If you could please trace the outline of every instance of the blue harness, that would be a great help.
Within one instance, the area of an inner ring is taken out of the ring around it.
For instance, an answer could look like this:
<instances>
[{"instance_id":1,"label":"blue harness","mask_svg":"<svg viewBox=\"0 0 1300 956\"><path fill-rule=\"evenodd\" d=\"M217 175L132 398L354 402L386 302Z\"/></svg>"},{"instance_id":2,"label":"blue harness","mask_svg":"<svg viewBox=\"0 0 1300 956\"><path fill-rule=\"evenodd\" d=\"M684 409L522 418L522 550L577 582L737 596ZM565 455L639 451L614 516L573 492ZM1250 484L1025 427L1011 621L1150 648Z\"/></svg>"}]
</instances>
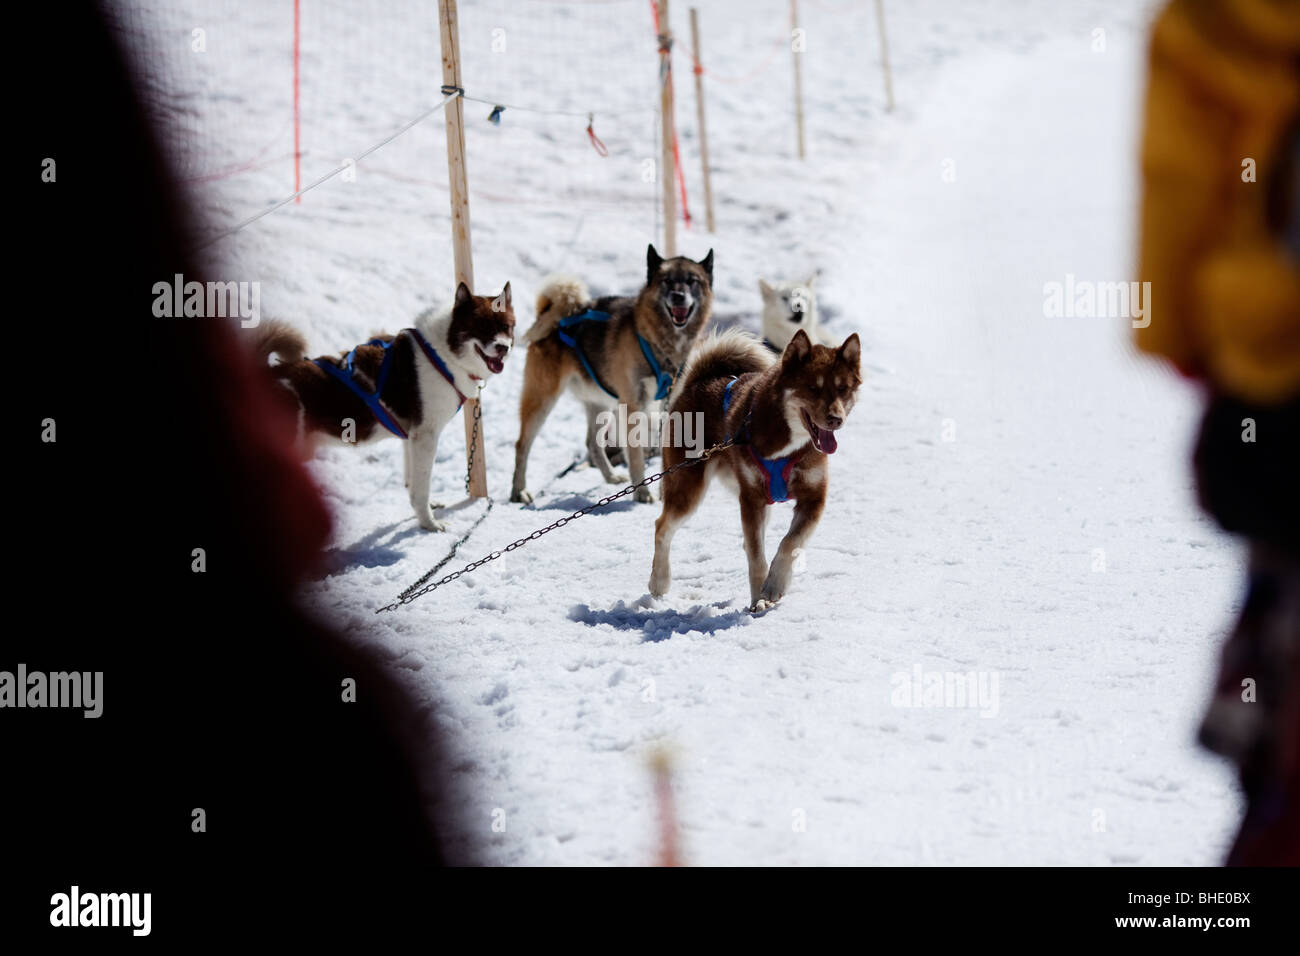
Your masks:
<instances>
[{"instance_id":1,"label":"blue harness","mask_svg":"<svg viewBox=\"0 0 1300 956\"><path fill-rule=\"evenodd\" d=\"M751 444L746 443L746 447L752 459L760 468L764 476L768 500L769 504L782 503L790 500L789 489L789 480L794 467L803 456L803 451L781 458L767 459L758 455ZM738 377L734 377L728 382L724 392L722 410L725 418L731 402L731 389ZM724 441L731 441L731 435L724 430Z\"/></svg>"},{"instance_id":2,"label":"blue harness","mask_svg":"<svg viewBox=\"0 0 1300 956\"><path fill-rule=\"evenodd\" d=\"M562 342L575 352L589 378L610 396L617 399L618 395L607 386L597 375L593 367L576 339L568 330L577 325L591 321L609 321L611 313L590 309L581 313L562 318L558 325L558 336ZM638 332L637 337L642 351L657 382L655 400L660 401L666 399L674 377L663 371L647 341Z\"/></svg>"},{"instance_id":3,"label":"blue harness","mask_svg":"<svg viewBox=\"0 0 1300 956\"><path fill-rule=\"evenodd\" d=\"M325 359L315 359L314 363L350 390L361 400L384 427L399 438L405 439L409 436L383 404L382 395L391 366L393 355L392 346L397 340L396 336L390 341L375 338L364 345L381 347L384 351L384 357L373 390L368 390L356 381L354 364L357 347L350 350L341 365ZM417 329L411 328L397 334L409 333L414 337L424 353L453 388L459 397L458 411L467 399L457 386L451 373L442 359Z\"/></svg>"}]
</instances>

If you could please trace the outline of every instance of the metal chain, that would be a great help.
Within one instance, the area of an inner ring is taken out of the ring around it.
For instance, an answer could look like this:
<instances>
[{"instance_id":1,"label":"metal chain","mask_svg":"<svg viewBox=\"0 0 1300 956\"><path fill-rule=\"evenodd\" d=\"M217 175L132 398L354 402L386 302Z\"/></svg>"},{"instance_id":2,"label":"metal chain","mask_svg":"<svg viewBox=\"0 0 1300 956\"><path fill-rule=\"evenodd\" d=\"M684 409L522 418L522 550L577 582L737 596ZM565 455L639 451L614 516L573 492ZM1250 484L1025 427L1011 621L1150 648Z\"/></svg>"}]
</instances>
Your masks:
<instances>
[{"instance_id":1,"label":"metal chain","mask_svg":"<svg viewBox=\"0 0 1300 956\"><path fill-rule=\"evenodd\" d=\"M471 434L471 442L467 454L467 472L465 482L465 489L468 497L471 488L473 463L479 436L482 411L481 398L483 386L480 382L474 402L474 419Z\"/></svg>"},{"instance_id":2,"label":"metal chain","mask_svg":"<svg viewBox=\"0 0 1300 956\"><path fill-rule=\"evenodd\" d=\"M714 445L695 458L687 458L663 471L649 476L635 484L629 485L618 492L574 512L509 544L503 549L494 551L433 583L416 590L419 582L409 588L393 603L378 609L376 614L393 610L461 577L494 560L573 521L654 483L680 469L707 461L714 454L738 443L738 438L731 438Z\"/></svg>"},{"instance_id":3,"label":"metal chain","mask_svg":"<svg viewBox=\"0 0 1300 956\"><path fill-rule=\"evenodd\" d=\"M398 598L404 598L425 584L439 571L457 555L459 549L490 514L494 505L494 499L488 498L487 508L460 537L455 541L447 554L428 572L401 592Z\"/></svg>"}]
</instances>

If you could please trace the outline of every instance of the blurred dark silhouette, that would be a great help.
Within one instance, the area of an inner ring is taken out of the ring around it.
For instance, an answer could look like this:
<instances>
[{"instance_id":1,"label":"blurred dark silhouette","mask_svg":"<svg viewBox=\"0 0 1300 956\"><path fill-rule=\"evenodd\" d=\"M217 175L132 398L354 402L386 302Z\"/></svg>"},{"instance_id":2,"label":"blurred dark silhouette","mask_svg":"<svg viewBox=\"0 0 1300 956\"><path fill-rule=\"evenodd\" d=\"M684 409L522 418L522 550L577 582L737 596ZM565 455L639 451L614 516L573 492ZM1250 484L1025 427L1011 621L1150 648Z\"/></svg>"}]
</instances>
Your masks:
<instances>
[{"instance_id":1,"label":"blurred dark silhouette","mask_svg":"<svg viewBox=\"0 0 1300 956\"><path fill-rule=\"evenodd\" d=\"M1200 733L1201 743L1236 763L1248 806L1227 863L1235 865L1300 865L1300 184L1300 5L1291 0L1239 0L1222 4L1176 0L1165 7L1152 32L1142 161L1144 178L1140 278L1151 283L1155 306L1150 324L1138 333L1138 344L1207 386L1207 405L1193 461L1201 505L1227 530L1247 540L1251 568L1242 613L1224 648L1220 675Z\"/></svg>"},{"instance_id":2,"label":"blurred dark silhouette","mask_svg":"<svg viewBox=\"0 0 1300 956\"><path fill-rule=\"evenodd\" d=\"M147 51L120 51L108 21L92 3L25 6L16 32L43 74L28 89L20 182L29 204L13 236L29 249L29 265L10 279L27 293L26 308L10 316L32 330L11 336L9 368L17 370L22 456L12 505L21 523L10 539L11 617L0 669L104 671L104 714L96 720L68 711L10 710L3 713L6 858L25 873L6 931L48 927L49 897L75 883L90 891L152 891L155 935L181 927L187 935L218 938L259 915L292 920L297 906L345 918L365 900L386 902L387 926L426 921L429 871L459 858L458 798L443 784L439 749L426 714L371 655L303 613L292 600L295 587L315 566L328 533L328 517L317 490L296 460L266 390L223 319L154 318L152 285L173 278L254 280L257 276L213 276L191 252L196 228L134 89L130 61L148 67ZM55 421L56 443L35 438L45 419ZM206 550L206 573L190 570L196 547ZM206 833L191 832L195 807L206 812ZM356 704L341 699L344 679L356 680ZM56 161L55 182L40 179L45 158Z\"/></svg>"}]
</instances>

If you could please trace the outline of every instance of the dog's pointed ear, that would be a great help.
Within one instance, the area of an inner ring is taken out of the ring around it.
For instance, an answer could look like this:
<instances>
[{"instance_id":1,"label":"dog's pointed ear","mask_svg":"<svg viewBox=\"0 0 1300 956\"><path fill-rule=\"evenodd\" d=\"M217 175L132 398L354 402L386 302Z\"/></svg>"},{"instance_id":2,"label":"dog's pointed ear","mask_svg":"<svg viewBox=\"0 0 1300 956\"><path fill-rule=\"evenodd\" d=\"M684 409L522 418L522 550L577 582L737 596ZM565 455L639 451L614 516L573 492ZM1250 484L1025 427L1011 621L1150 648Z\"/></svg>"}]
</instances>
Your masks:
<instances>
[{"instance_id":1,"label":"dog's pointed ear","mask_svg":"<svg viewBox=\"0 0 1300 956\"><path fill-rule=\"evenodd\" d=\"M764 279L761 278L757 281L762 298L766 301L770 299L774 291L773 287Z\"/></svg>"},{"instance_id":2,"label":"dog's pointed ear","mask_svg":"<svg viewBox=\"0 0 1300 956\"><path fill-rule=\"evenodd\" d=\"M711 248L704 259L699 261L699 265L703 268L708 276L709 281L711 286L713 279L713 263L714 253Z\"/></svg>"},{"instance_id":3,"label":"dog's pointed ear","mask_svg":"<svg viewBox=\"0 0 1300 956\"><path fill-rule=\"evenodd\" d=\"M472 294L466 283L462 281L458 284L453 305L458 308L464 306L472 300Z\"/></svg>"},{"instance_id":4,"label":"dog's pointed ear","mask_svg":"<svg viewBox=\"0 0 1300 956\"><path fill-rule=\"evenodd\" d=\"M653 244L648 244L647 255L647 278L648 282L652 282L664 259L658 253Z\"/></svg>"},{"instance_id":5,"label":"dog's pointed ear","mask_svg":"<svg viewBox=\"0 0 1300 956\"><path fill-rule=\"evenodd\" d=\"M860 364L860 340L857 333L852 333L837 350L841 360L847 364L852 366L855 370L859 368Z\"/></svg>"},{"instance_id":6,"label":"dog's pointed ear","mask_svg":"<svg viewBox=\"0 0 1300 956\"><path fill-rule=\"evenodd\" d=\"M811 357L812 351L811 341L805 331L801 327L791 339L782 354L782 365L789 367L804 363Z\"/></svg>"},{"instance_id":7,"label":"dog's pointed ear","mask_svg":"<svg viewBox=\"0 0 1300 956\"><path fill-rule=\"evenodd\" d=\"M507 282L498 296L493 303L493 310L499 312L509 312L512 306L511 287L509 282Z\"/></svg>"}]
</instances>

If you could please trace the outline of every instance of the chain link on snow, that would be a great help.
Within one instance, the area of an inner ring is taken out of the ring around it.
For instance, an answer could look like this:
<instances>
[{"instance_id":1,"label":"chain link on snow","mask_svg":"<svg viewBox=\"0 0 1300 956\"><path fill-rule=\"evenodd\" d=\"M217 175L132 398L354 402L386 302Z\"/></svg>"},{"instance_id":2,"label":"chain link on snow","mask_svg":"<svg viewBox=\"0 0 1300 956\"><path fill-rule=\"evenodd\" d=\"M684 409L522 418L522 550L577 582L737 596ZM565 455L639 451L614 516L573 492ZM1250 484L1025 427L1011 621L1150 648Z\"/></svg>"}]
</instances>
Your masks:
<instances>
[{"instance_id":1,"label":"chain link on snow","mask_svg":"<svg viewBox=\"0 0 1300 956\"><path fill-rule=\"evenodd\" d=\"M459 549L491 513L494 503L493 499L489 498L487 506L483 514L479 516L460 538L455 541L447 554L427 573L408 587L399 595L399 599L408 597L412 592L421 587L448 563L457 554Z\"/></svg>"},{"instance_id":2,"label":"chain link on snow","mask_svg":"<svg viewBox=\"0 0 1300 956\"><path fill-rule=\"evenodd\" d=\"M629 485L617 492L572 513L509 544L503 549L494 551L433 583L422 586L452 555L400 594L396 601L376 610L376 614L392 611L463 576L492 561L564 526L569 522L582 517L660 480L680 469L702 463L718 452L737 444L738 438L731 438L714 445L695 458L687 458L663 471L649 476L637 483Z\"/></svg>"}]
</instances>

